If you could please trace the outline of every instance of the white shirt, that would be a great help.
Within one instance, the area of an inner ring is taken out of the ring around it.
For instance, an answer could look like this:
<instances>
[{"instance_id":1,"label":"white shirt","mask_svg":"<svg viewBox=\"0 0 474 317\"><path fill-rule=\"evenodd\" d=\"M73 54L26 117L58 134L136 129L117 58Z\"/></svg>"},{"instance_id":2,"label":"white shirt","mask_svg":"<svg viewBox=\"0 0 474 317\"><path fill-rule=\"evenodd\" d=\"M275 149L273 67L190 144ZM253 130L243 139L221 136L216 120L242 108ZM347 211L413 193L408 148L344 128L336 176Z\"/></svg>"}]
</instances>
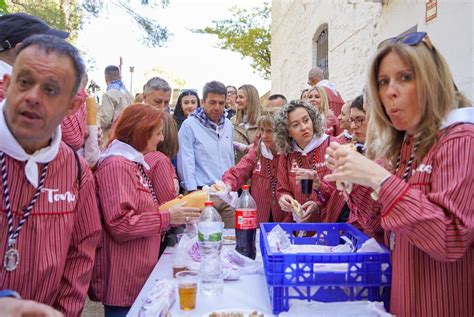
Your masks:
<instances>
[{"instance_id":1,"label":"white shirt","mask_svg":"<svg viewBox=\"0 0 474 317\"><path fill-rule=\"evenodd\" d=\"M0 60L0 81L3 81L3 78L5 74L11 75L12 73L12 67L11 65Z\"/></svg>"}]
</instances>

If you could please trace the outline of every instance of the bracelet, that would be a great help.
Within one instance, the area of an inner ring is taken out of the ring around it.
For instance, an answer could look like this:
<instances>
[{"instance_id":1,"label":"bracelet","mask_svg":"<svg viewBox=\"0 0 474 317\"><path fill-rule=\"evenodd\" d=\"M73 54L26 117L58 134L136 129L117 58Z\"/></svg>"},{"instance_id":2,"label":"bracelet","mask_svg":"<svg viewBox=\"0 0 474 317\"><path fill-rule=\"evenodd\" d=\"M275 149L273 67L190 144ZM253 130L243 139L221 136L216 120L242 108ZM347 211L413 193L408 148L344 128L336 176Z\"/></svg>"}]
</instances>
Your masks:
<instances>
[{"instance_id":1,"label":"bracelet","mask_svg":"<svg viewBox=\"0 0 474 317\"><path fill-rule=\"evenodd\" d=\"M3 289L5 290L0 290L0 298L10 297L13 298L21 299L21 297L16 291L8 289Z\"/></svg>"},{"instance_id":2,"label":"bracelet","mask_svg":"<svg viewBox=\"0 0 474 317\"><path fill-rule=\"evenodd\" d=\"M390 174L386 176L380 181L380 182L376 188L372 191L370 195L373 200L376 201L378 200L380 191L383 184L390 178L391 174Z\"/></svg>"}]
</instances>

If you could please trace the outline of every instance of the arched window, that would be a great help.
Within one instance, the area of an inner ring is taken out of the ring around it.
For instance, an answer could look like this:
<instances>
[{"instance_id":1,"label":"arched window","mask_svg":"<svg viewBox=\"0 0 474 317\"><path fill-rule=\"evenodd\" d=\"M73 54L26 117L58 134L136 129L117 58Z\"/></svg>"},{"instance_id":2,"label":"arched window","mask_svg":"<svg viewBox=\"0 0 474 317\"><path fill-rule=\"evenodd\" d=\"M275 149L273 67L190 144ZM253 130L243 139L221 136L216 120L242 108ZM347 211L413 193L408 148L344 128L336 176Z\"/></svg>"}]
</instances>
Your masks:
<instances>
[{"instance_id":1,"label":"arched window","mask_svg":"<svg viewBox=\"0 0 474 317\"><path fill-rule=\"evenodd\" d=\"M317 66L321 68L324 72L325 78L329 78L329 74L328 51L328 27L327 23L320 25L317 30L313 38L313 67Z\"/></svg>"}]
</instances>

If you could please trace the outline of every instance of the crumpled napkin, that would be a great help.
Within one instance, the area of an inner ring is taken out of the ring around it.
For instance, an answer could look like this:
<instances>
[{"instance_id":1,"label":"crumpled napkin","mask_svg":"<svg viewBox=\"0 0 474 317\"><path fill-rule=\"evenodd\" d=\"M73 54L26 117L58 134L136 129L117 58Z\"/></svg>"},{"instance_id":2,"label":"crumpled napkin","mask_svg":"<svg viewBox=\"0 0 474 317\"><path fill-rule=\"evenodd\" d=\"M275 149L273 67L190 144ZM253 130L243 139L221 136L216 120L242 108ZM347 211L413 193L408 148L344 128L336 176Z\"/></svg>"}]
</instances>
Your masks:
<instances>
[{"instance_id":1,"label":"crumpled napkin","mask_svg":"<svg viewBox=\"0 0 474 317\"><path fill-rule=\"evenodd\" d=\"M209 186L205 186L201 189L205 191L209 194L209 195L218 197L218 198L222 200L228 204L233 208L237 207L238 196L237 192L230 191L226 184L222 181L220 180L216 180L214 185ZM217 186L220 189L217 192L214 188Z\"/></svg>"}]
</instances>

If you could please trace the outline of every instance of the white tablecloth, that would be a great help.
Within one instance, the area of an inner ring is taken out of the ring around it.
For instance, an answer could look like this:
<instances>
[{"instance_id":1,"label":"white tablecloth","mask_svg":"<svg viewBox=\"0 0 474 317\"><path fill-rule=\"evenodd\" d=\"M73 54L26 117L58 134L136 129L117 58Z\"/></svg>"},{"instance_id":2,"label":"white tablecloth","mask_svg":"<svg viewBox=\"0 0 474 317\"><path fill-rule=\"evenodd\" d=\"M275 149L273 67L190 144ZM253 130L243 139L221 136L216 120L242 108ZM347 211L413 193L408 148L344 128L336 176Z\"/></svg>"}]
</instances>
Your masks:
<instances>
[{"instance_id":1,"label":"white tablecloth","mask_svg":"<svg viewBox=\"0 0 474 317\"><path fill-rule=\"evenodd\" d=\"M223 294L215 296L206 296L198 291L196 309L192 311L184 311L179 309L179 297L174 304L170 312L172 317L185 316L206 316L212 312L218 310L229 309L237 311L242 310L255 310L268 316L273 316L264 274L253 274L241 276L239 281L225 281ZM174 248L168 247L163 254L145 284L134 303L127 317L137 317L143 300L149 292L154 282L158 279L172 279L176 282L172 277L172 255ZM225 244L224 248L235 248L235 245L226 246ZM257 250L259 249L257 242Z\"/></svg>"}]
</instances>

